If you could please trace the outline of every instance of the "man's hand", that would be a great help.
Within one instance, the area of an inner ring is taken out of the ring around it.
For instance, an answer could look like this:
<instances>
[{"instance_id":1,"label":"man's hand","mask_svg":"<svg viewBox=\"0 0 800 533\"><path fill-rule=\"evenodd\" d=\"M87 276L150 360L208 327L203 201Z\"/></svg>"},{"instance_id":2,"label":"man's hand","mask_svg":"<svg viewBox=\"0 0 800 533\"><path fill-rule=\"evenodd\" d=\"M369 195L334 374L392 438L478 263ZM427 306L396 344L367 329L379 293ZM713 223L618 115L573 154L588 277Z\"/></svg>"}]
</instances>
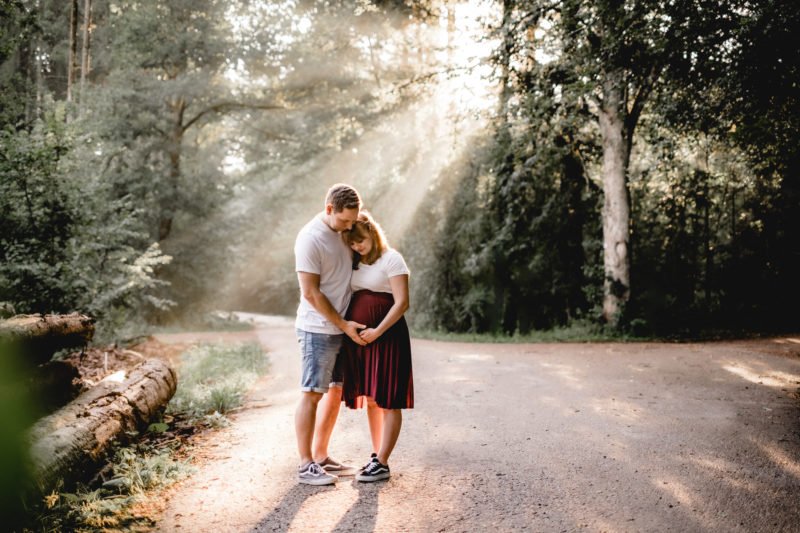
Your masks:
<instances>
[{"instance_id":1,"label":"man's hand","mask_svg":"<svg viewBox=\"0 0 800 533\"><path fill-rule=\"evenodd\" d=\"M352 321L347 321L342 329L343 332L349 337L358 345L364 346L368 343L359 336L358 329L366 328L366 326L362 324Z\"/></svg>"},{"instance_id":2,"label":"man's hand","mask_svg":"<svg viewBox=\"0 0 800 533\"><path fill-rule=\"evenodd\" d=\"M377 330L373 328L369 328L362 330L359 334L360 338L368 344L373 342L379 338L381 334L378 334Z\"/></svg>"}]
</instances>

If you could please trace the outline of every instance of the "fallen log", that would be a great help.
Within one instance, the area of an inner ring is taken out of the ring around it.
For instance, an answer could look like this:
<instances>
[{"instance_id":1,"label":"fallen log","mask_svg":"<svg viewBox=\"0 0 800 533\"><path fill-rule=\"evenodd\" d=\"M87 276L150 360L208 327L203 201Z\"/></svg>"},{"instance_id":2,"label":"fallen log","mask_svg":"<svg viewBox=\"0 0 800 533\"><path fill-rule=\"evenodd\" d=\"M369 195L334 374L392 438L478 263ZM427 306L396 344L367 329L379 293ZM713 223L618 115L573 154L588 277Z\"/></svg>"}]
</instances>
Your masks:
<instances>
[{"instance_id":1,"label":"fallen log","mask_svg":"<svg viewBox=\"0 0 800 533\"><path fill-rule=\"evenodd\" d=\"M42 414L48 414L65 405L76 398L83 388L80 380L81 376L76 359L67 360L53 360L38 366L32 369L29 380L29 389L32 398L36 399L37 407L42 410Z\"/></svg>"},{"instance_id":2,"label":"fallen log","mask_svg":"<svg viewBox=\"0 0 800 533\"><path fill-rule=\"evenodd\" d=\"M49 361L55 352L67 348L73 348L85 346L92 339L94 332L94 320L86 315L75 313L66 315L18 315L0 322L0 340L18 345L31 364L39 364Z\"/></svg>"},{"instance_id":3,"label":"fallen log","mask_svg":"<svg viewBox=\"0 0 800 533\"><path fill-rule=\"evenodd\" d=\"M68 405L37 422L29 433L34 478L37 486L33 488L38 495L49 494L62 480L67 487L74 482L86 478L102 459L114 439L120 437L124 440L125 432L136 430L146 425L167 403L175 393L177 380L174 370L161 360L151 359L132 369L128 378L121 382L105 380L82 394Z\"/></svg>"}]
</instances>

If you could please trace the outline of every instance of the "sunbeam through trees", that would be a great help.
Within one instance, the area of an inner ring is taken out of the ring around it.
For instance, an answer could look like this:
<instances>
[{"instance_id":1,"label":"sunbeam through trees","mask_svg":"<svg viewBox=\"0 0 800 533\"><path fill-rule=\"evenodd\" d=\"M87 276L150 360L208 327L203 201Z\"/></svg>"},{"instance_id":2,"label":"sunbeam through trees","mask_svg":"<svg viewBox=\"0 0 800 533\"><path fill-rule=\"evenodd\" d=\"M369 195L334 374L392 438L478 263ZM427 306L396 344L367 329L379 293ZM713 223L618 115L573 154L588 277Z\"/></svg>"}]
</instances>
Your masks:
<instances>
[{"instance_id":1,"label":"sunbeam through trees","mask_svg":"<svg viewBox=\"0 0 800 533\"><path fill-rule=\"evenodd\" d=\"M100 335L132 334L146 325L188 322L219 309L291 314L298 301L291 247L297 230L320 206L318 200L333 182L353 183L409 262L412 277L410 321L416 329L509 334L581 324L642 335L694 335L789 330L797 326L793 307L800 294L800 224L798 50L792 35L800 28L797 6L786 0L714 2L632 1L461 1L399 2L339 1L105 0L57 2L10 0L2 2L0 45L0 299L22 313L83 311L97 317Z\"/></svg>"}]
</instances>

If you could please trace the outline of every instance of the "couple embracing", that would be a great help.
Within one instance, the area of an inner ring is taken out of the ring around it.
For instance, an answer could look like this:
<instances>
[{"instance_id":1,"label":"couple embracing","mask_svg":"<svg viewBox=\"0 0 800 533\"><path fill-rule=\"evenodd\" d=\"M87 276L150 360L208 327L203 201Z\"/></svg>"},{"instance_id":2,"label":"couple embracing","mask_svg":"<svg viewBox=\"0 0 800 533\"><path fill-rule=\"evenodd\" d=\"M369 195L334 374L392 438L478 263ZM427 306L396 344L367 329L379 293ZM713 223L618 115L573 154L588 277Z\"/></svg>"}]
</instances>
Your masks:
<instances>
[{"instance_id":1,"label":"couple embracing","mask_svg":"<svg viewBox=\"0 0 800 533\"><path fill-rule=\"evenodd\" d=\"M329 189L325 202L325 209L304 226L297 236L294 250L301 297L295 325L302 358L301 398L294 418L300 461L298 482L322 486L335 483L339 476L355 475L358 481L370 482L390 478L389 458L397 441L402 423L402 409L413 408L414 396L409 332L403 316L408 307L408 285L409 271L401 254L389 246L381 229L368 212L361 210L361 200L357 191L349 185L337 184ZM333 459L328 455L328 446L342 400L350 408L366 407L371 439L372 453L366 464L358 470Z\"/></svg>"}]
</instances>

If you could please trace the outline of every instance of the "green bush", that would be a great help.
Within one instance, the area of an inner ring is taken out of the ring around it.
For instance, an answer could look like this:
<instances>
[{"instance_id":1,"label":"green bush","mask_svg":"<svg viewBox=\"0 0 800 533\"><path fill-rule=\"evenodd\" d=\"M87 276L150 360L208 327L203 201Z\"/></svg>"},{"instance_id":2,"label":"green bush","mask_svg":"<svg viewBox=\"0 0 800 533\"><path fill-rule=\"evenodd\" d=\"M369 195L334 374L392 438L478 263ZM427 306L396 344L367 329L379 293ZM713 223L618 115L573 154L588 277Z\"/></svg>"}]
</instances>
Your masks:
<instances>
[{"instance_id":1,"label":"green bush","mask_svg":"<svg viewBox=\"0 0 800 533\"><path fill-rule=\"evenodd\" d=\"M165 282L157 280L157 269L171 261L149 237L134 199L118 190L100 171L92 172L93 148L66 125L59 107L50 104L47 113L28 130L0 129L0 228L0 301L11 302L18 313L82 311L101 320L101 333L131 322L151 310L168 308L172 303L158 295ZM93 163L100 168L101 160Z\"/></svg>"}]
</instances>

